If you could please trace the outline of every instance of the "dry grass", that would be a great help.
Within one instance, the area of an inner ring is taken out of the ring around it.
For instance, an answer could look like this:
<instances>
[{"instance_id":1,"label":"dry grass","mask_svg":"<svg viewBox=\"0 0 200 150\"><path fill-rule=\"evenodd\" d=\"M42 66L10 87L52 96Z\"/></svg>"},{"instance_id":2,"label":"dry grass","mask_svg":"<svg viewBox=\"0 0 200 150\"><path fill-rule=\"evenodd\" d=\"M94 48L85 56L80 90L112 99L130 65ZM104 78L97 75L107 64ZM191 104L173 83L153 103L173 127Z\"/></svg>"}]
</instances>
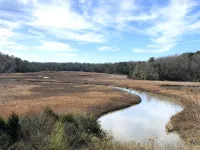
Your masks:
<instances>
[{"instance_id":1,"label":"dry grass","mask_svg":"<svg viewBox=\"0 0 200 150\"><path fill-rule=\"evenodd\" d=\"M9 84L5 87L0 87L6 92L1 92L0 96L3 101L0 105L0 113L3 117L7 117L13 112L14 112L20 115L23 115L41 111L46 107L52 108L55 112L59 114L71 112L80 113L91 113L97 116L110 110L131 105L131 104L138 103L139 99L137 96L133 96L125 92L121 92L121 91L102 86L86 85L78 85L58 83L24 83L18 82L14 84Z\"/></svg>"},{"instance_id":2,"label":"dry grass","mask_svg":"<svg viewBox=\"0 0 200 150\"><path fill-rule=\"evenodd\" d=\"M130 96L130 95L117 91L112 90L109 88L100 86L98 87L91 85L83 85L79 83L89 84L108 85L112 85L126 87L132 89L136 89L174 97L186 108L183 112L179 113L173 117L172 116L171 122L173 126L173 130L181 134L182 137L187 140L188 133L192 133L196 140L200 139L200 135L197 129L193 126L192 122L188 118L188 109L190 113L193 106L194 101L199 100L194 98L192 103L190 100L186 91L186 89L190 91L190 97L195 97L193 96L200 97L200 83L182 82L155 81L135 80L127 79L126 76L120 75L112 75L95 73L75 72L40 72L38 73L15 74L11 74L7 77L19 81L24 81L20 83L21 84L25 84L29 90L21 90L25 92L23 96L23 94L19 94L19 101L7 102L6 103L7 106L1 104L0 108L4 107L5 112L0 111L6 115L11 111L19 111L19 106L22 111L21 115L22 114L29 111L23 111L22 110L26 110L37 111L41 110L41 107L48 105L53 107L57 112L70 111L82 112L89 113L93 113L97 116L110 110L126 106L135 100L128 101ZM80 85L75 85L65 84L63 83L77 83ZM47 79L44 79L45 76L51 77ZM32 92L28 97L27 92ZM20 101L22 99L27 101ZM17 81L17 85L20 84ZM196 92L193 91L194 88Z\"/></svg>"}]
</instances>

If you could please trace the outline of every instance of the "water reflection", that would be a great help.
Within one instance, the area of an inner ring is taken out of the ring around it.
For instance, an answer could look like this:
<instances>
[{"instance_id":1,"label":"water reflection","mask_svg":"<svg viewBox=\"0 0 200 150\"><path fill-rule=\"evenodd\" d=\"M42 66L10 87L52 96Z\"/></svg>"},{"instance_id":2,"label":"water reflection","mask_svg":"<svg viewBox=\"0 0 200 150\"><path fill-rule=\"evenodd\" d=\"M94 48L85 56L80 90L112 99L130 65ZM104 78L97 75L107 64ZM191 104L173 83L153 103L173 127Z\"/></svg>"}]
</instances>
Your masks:
<instances>
[{"instance_id":1,"label":"water reflection","mask_svg":"<svg viewBox=\"0 0 200 150\"><path fill-rule=\"evenodd\" d=\"M175 141L180 143L181 139L177 134L173 133L168 134L165 129L166 124L167 124L172 116L183 109L178 103L171 98L167 97L146 92L134 91L122 88L116 88L118 89L126 91L137 95L141 97L142 101L140 104L118 111L105 115L99 118L100 123L103 129L109 132L113 135L116 140L129 141L133 140L140 142L147 141L151 137L157 137L158 141L173 142Z\"/></svg>"}]
</instances>

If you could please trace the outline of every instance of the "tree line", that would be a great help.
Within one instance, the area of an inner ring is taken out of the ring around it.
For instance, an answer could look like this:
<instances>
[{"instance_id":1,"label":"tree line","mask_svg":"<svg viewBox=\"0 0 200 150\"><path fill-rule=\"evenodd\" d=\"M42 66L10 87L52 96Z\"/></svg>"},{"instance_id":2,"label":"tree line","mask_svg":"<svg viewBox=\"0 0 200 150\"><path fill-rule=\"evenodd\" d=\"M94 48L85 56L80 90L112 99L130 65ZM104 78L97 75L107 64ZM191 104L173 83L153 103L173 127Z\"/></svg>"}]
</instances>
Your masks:
<instances>
[{"instance_id":1,"label":"tree line","mask_svg":"<svg viewBox=\"0 0 200 150\"><path fill-rule=\"evenodd\" d=\"M146 61L141 62L141 61L133 63L133 68L130 73L129 77L134 79L151 80L159 80L164 81L162 80L177 81L200 81L200 51L198 51L194 53L186 53L179 55L170 56L154 59L154 57L152 57L147 61Z\"/></svg>"},{"instance_id":2,"label":"tree line","mask_svg":"<svg viewBox=\"0 0 200 150\"><path fill-rule=\"evenodd\" d=\"M200 81L200 51L193 53L185 53L180 55L176 55L158 58L151 57L148 61L134 61L130 62L108 63L101 63L97 64L89 63L61 63L49 62L47 63L31 62L12 56L7 55L0 53L0 73L9 72L21 72L23 73L28 72L51 71L73 71L96 72L101 73L120 74L124 74L128 76L128 78L134 79L145 80L159 80L164 81L162 80L175 81Z\"/></svg>"}]
</instances>

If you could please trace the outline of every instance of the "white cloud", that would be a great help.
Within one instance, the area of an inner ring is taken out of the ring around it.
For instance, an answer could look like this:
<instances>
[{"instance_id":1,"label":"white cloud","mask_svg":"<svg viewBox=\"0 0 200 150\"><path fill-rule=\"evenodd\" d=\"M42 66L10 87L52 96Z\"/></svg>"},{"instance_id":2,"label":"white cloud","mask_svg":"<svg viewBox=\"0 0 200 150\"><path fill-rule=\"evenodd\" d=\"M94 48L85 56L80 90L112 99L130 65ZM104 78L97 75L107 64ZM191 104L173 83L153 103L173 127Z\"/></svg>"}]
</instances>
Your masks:
<instances>
[{"instance_id":1,"label":"white cloud","mask_svg":"<svg viewBox=\"0 0 200 150\"><path fill-rule=\"evenodd\" d=\"M16 55L20 52L16 52L16 50L24 50L25 47L24 46L19 44L14 41L10 40L16 35L13 31L12 33L12 30L5 28L0 28L0 48L1 52L12 55L16 54Z\"/></svg>"},{"instance_id":2,"label":"white cloud","mask_svg":"<svg viewBox=\"0 0 200 150\"><path fill-rule=\"evenodd\" d=\"M200 21L199 23L200 12L193 11L200 6L198 1L192 0L170 0L167 6L160 5L158 6L154 5L154 1L151 1L152 5L149 5L148 8L136 0L119 1L109 0L80 0L75 2L72 0L45 1L33 0L17 0L19 3L19 7L16 7L16 12L12 11L0 10L0 38L1 42L0 49L6 51L30 51L33 49L39 51L44 51L60 54L65 52L65 55L74 55L75 48L73 48L68 44L59 41L66 41L83 42L87 44L91 44L100 43L104 45L108 44L118 34L122 35L139 33L147 37L150 42L140 49L136 47L132 50L135 52L162 52L171 50L176 45L182 42L182 37L186 34L195 34L200 33ZM98 48L98 51L116 51L120 49L112 46L103 46ZM42 43L32 47L28 43L33 43L43 42ZM20 41L27 41L24 44ZM76 8L74 8L74 4L76 4Z\"/></svg>"},{"instance_id":3,"label":"white cloud","mask_svg":"<svg viewBox=\"0 0 200 150\"><path fill-rule=\"evenodd\" d=\"M200 21L195 22L197 23L191 24L189 27L188 25L189 30L193 30L200 29Z\"/></svg>"},{"instance_id":4,"label":"white cloud","mask_svg":"<svg viewBox=\"0 0 200 150\"><path fill-rule=\"evenodd\" d=\"M142 14L141 16L136 13L133 14L133 11L138 9L135 4L135 0L123 1L118 2L114 1L104 1L100 0L98 1L99 5L95 6L93 5L94 1L88 1L80 0L80 5L77 6L84 12L80 13L76 12L72 6L73 1L51 1L48 3L43 4L41 3L37 3L30 12L33 18L29 24L30 25L47 30L50 33L56 36L61 39L68 39L76 41L96 43L101 43L109 40L112 36L109 32L107 28L113 28L119 30L131 30L135 28L127 24L131 21L135 20L139 21L152 19L152 16L147 16L147 14Z\"/></svg>"},{"instance_id":5,"label":"white cloud","mask_svg":"<svg viewBox=\"0 0 200 150\"><path fill-rule=\"evenodd\" d=\"M99 51L119 51L121 49L119 48L114 48L110 46L101 46L103 47L99 47L98 50Z\"/></svg>"},{"instance_id":6,"label":"white cloud","mask_svg":"<svg viewBox=\"0 0 200 150\"><path fill-rule=\"evenodd\" d=\"M56 53L56 56L65 56L70 57L68 56L72 57L76 57L80 55L73 53Z\"/></svg>"},{"instance_id":7,"label":"white cloud","mask_svg":"<svg viewBox=\"0 0 200 150\"><path fill-rule=\"evenodd\" d=\"M101 31L103 32L99 32L101 27L97 25L95 24L97 23L90 21L92 20L87 20L87 18L73 10L72 6L71 6L69 1L61 1L57 2L53 2L42 4L37 4L31 12L33 19L29 24L28 22L29 25L40 28L46 30L51 34L56 36L61 39L67 39L75 41L87 42L96 43L100 43L105 41L104 30Z\"/></svg>"},{"instance_id":8,"label":"white cloud","mask_svg":"<svg viewBox=\"0 0 200 150\"><path fill-rule=\"evenodd\" d=\"M28 29L28 33L29 33L33 34L28 38L33 38L44 39L45 37L46 36L42 33L37 31L31 30L33 29Z\"/></svg>"},{"instance_id":9,"label":"white cloud","mask_svg":"<svg viewBox=\"0 0 200 150\"><path fill-rule=\"evenodd\" d=\"M58 29L51 29L50 28L49 33L53 34L59 38L60 39L67 39L75 41L85 42L92 43L100 43L104 42L106 38L104 34L100 33L98 34L94 32L88 32L72 31L66 30L68 31L64 30L65 31Z\"/></svg>"},{"instance_id":10,"label":"white cloud","mask_svg":"<svg viewBox=\"0 0 200 150\"><path fill-rule=\"evenodd\" d=\"M26 51L32 49L30 47L25 45L19 44L15 42L7 40L3 40L5 41L1 41L0 50L16 52L17 51Z\"/></svg>"},{"instance_id":11,"label":"white cloud","mask_svg":"<svg viewBox=\"0 0 200 150\"><path fill-rule=\"evenodd\" d=\"M20 27L20 23L15 22L6 20L4 20L0 18L0 27L2 25L8 27L9 30L10 28L10 30L15 28L19 28Z\"/></svg>"},{"instance_id":12,"label":"white cloud","mask_svg":"<svg viewBox=\"0 0 200 150\"><path fill-rule=\"evenodd\" d=\"M68 52L77 51L71 47L67 44L58 42L46 41L42 41L42 44L41 45L36 47L36 49L41 50L50 51L59 52L61 51Z\"/></svg>"},{"instance_id":13,"label":"white cloud","mask_svg":"<svg viewBox=\"0 0 200 150\"><path fill-rule=\"evenodd\" d=\"M117 20L128 21L147 21L155 19L157 16L154 14L149 15L143 14L142 14L138 16L124 16L126 17L122 16L118 18L120 19Z\"/></svg>"},{"instance_id":14,"label":"white cloud","mask_svg":"<svg viewBox=\"0 0 200 150\"><path fill-rule=\"evenodd\" d=\"M94 26L90 22L85 20L82 16L74 12L70 9L70 5L68 3L60 1L60 3L58 2L43 5L39 5L32 11L32 15L34 19L32 23L30 23L34 26L38 26L48 28L49 28L70 29L75 30L94 29Z\"/></svg>"},{"instance_id":15,"label":"white cloud","mask_svg":"<svg viewBox=\"0 0 200 150\"><path fill-rule=\"evenodd\" d=\"M132 50L135 52L163 52L171 50L181 39L181 37L185 34L190 30L199 28L200 26L199 21L196 20L197 18L188 15L196 8L194 7L199 6L199 4L192 0L183 0L185 1L179 0L171 0L168 6L163 8L158 9L154 11L152 9L152 13L151 16L155 16L154 21L150 27L147 27L146 31L149 36L152 43L147 46L146 48L140 49L136 48Z\"/></svg>"},{"instance_id":16,"label":"white cloud","mask_svg":"<svg viewBox=\"0 0 200 150\"><path fill-rule=\"evenodd\" d=\"M20 3L26 5L32 3L36 3L38 1L36 0L16 0Z\"/></svg>"},{"instance_id":17,"label":"white cloud","mask_svg":"<svg viewBox=\"0 0 200 150\"><path fill-rule=\"evenodd\" d=\"M158 45L156 48L156 45L151 45L155 47L152 47L153 49L148 48L150 49L141 49L135 48L134 47L133 52L138 52L136 53L143 52L165 52L170 50L168 49L170 49L176 44L173 43L169 43L171 44L162 45L162 47Z\"/></svg>"},{"instance_id":18,"label":"white cloud","mask_svg":"<svg viewBox=\"0 0 200 150\"><path fill-rule=\"evenodd\" d=\"M74 55L70 53L67 54L67 52L65 55L57 53L52 55L43 55L36 53L31 53L31 55L26 53L25 53L22 55L19 54L18 56L23 59L26 60L28 59L29 61L44 62L89 62L89 60L88 60L81 56L80 58L79 56L74 54Z\"/></svg>"},{"instance_id":19,"label":"white cloud","mask_svg":"<svg viewBox=\"0 0 200 150\"><path fill-rule=\"evenodd\" d=\"M13 36L13 32L12 32L8 29L4 28L0 28L0 38L8 38Z\"/></svg>"},{"instance_id":20,"label":"white cloud","mask_svg":"<svg viewBox=\"0 0 200 150\"><path fill-rule=\"evenodd\" d=\"M22 44L17 43L13 41L6 39L2 40L1 41L0 46L0 50L5 51L11 51L8 53L13 52L19 51L23 52L21 51L27 52L33 50L41 51L52 52L73 52L77 51L77 50L68 45L69 44L59 42L45 41L41 41L41 45L35 46L30 46Z\"/></svg>"}]
</instances>

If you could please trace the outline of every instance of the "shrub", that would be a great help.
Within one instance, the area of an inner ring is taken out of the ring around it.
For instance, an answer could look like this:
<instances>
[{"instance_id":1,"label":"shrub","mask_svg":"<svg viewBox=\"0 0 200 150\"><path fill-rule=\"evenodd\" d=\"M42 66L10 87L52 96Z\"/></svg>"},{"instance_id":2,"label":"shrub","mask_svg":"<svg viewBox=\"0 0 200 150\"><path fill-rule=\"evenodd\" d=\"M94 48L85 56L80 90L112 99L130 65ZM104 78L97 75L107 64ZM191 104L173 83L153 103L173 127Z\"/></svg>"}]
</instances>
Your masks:
<instances>
[{"instance_id":1,"label":"shrub","mask_svg":"<svg viewBox=\"0 0 200 150\"><path fill-rule=\"evenodd\" d=\"M44 114L50 117L52 117L57 120L59 117L58 115L54 113L52 109L48 107L47 106L44 110Z\"/></svg>"},{"instance_id":2,"label":"shrub","mask_svg":"<svg viewBox=\"0 0 200 150\"><path fill-rule=\"evenodd\" d=\"M103 132L102 132L99 122L92 116L82 116L80 115L76 117L77 121L83 129L84 131L88 133L93 134L96 136L101 137Z\"/></svg>"},{"instance_id":3,"label":"shrub","mask_svg":"<svg viewBox=\"0 0 200 150\"><path fill-rule=\"evenodd\" d=\"M0 148L5 149L14 143L18 138L20 126L19 123L19 118L16 114L12 113L13 114L9 117L7 121L5 121L1 116L0 119Z\"/></svg>"},{"instance_id":4,"label":"shrub","mask_svg":"<svg viewBox=\"0 0 200 150\"><path fill-rule=\"evenodd\" d=\"M4 132L6 129L6 124L5 120L1 117L0 118L0 132Z\"/></svg>"},{"instance_id":5,"label":"shrub","mask_svg":"<svg viewBox=\"0 0 200 150\"><path fill-rule=\"evenodd\" d=\"M0 133L0 149L5 149L10 145L11 139L9 135L5 133Z\"/></svg>"},{"instance_id":6,"label":"shrub","mask_svg":"<svg viewBox=\"0 0 200 150\"><path fill-rule=\"evenodd\" d=\"M79 148L87 146L92 140L96 138L103 137L102 131L99 124L95 118L90 116L85 116L73 114L69 113L71 114L68 114L61 116L56 124L55 128L51 136L51 148L56 149L56 147L59 149L66 149L66 147L69 149L79 149Z\"/></svg>"},{"instance_id":7,"label":"shrub","mask_svg":"<svg viewBox=\"0 0 200 150\"><path fill-rule=\"evenodd\" d=\"M64 115L60 117L60 121L63 122L65 122L77 124L75 117L75 115L71 113Z\"/></svg>"},{"instance_id":8,"label":"shrub","mask_svg":"<svg viewBox=\"0 0 200 150\"><path fill-rule=\"evenodd\" d=\"M7 133L11 138L13 142L17 140L20 127L19 123L19 119L18 115L17 115L13 113L12 114L8 119L6 126L7 130Z\"/></svg>"},{"instance_id":9,"label":"shrub","mask_svg":"<svg viewBox=\"0 0 200 150\"><path fill-rule=\"evenodd\" d=\"M40 114L29 116L24 117L20 119L20 124L21 128L20 133L20 139L19 144L17 144L18 149L44 149L44 148L48 149L50 136L52 131L53 131L57 119L51 116L52 115L48 115L45 113L41 114Z\"/></svg>"},{"instance_id":10,"label":"shrub","mask_svg":"<svg viewBox=\"0 0 200 150\"><path fill-rule=\"evenodd\" d=\"M58 150L66 150L68 146L67 146L68 144L67 139L65 135L65 127L63 123L62 122L58 122L55 127L55 129L52 134L51 137L50 141L51 143L50 145L51 149Z\"/></svg>"}]
</instances>

